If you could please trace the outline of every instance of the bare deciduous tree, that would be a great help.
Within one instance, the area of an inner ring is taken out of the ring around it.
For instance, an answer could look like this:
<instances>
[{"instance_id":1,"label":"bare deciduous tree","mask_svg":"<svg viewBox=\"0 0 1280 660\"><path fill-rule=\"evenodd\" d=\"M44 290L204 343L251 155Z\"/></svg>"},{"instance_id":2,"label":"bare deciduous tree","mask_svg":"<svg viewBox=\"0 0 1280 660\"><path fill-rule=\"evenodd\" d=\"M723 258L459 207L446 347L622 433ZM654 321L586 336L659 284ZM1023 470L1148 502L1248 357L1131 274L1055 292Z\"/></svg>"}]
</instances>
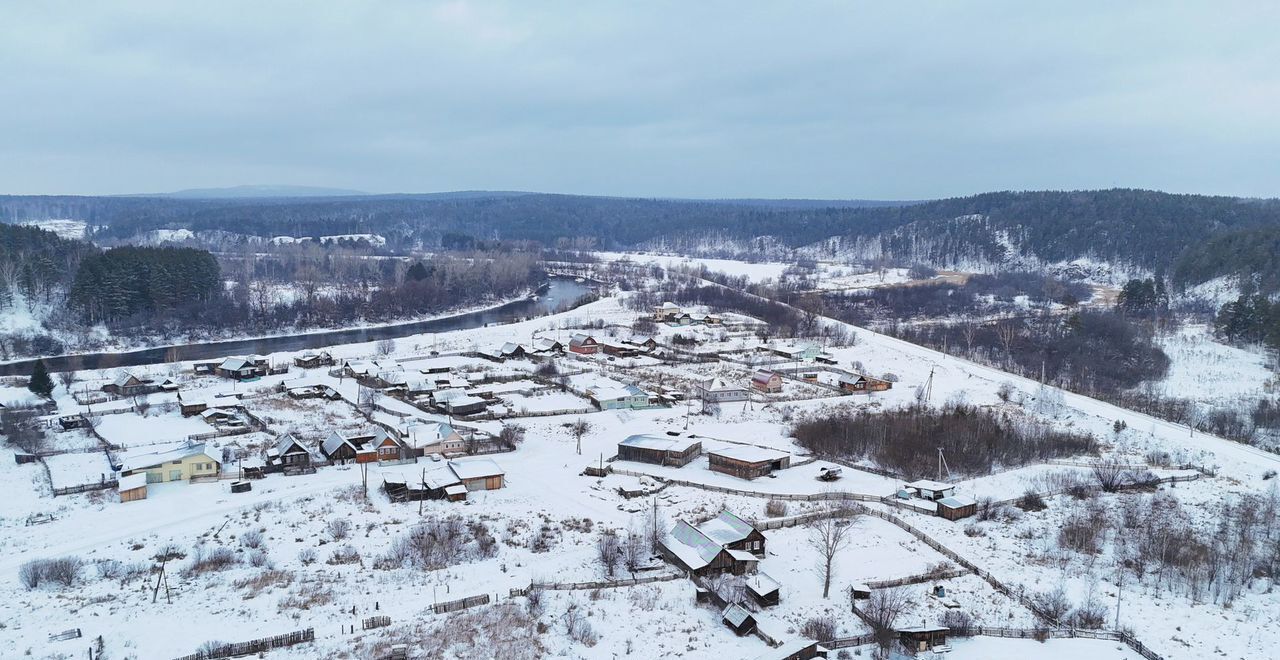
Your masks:
<instances>
[{"instance_id":1,"label":"bare deciduous tree","mask_svg":"<svg viewBox=\"0 0 1280 660\"><path fill-rule=\"evenodd\" d=\"M611 578L615 577L616 569L621 559L621 549L618 535L614 530L602 529L597 540L597 556L607 577Z\"/></svg>"},{"instance_id":2,"label":"bare deciduous tree","mask_svg":"<svg viewBox=\"0 0 1280 660\"><path fill-rule=\"evenodd\" d=\"M883 651L890 648L896 636L894 629L897 621L908 607L909 595L905 590L899 587L874 590L861 610L867 621L872 627L877 642ZM850 588L849 595L851 606L855 608L854 592Z\"/></svg>"},{"instance_id":3,"label":"bare deciduous tree","mask_svg":"<svg viewBox=\"0 0 1280 660\"><path fill-rule=\"evenodd\" d=\"M848 544L852 513L847 508L837 505L828 514L809 523L809 544L817 553L816 568L823 581L823 599L828 597L834 573L834 565L837 555Z\"/></svg>"},{"instance_id":4,"label":"bare deciduous tree","mask_svg":"<svg viewBox=\"0 0 1280 660\"><path fill-rule=\"evenodd\" d=\"M590 423L583 419L578 419L570 425L569 430L570 434L575 438L576 444L576 451L578 455L582 455L582 439L591 429Z\"/></svg>"}]
</instances>

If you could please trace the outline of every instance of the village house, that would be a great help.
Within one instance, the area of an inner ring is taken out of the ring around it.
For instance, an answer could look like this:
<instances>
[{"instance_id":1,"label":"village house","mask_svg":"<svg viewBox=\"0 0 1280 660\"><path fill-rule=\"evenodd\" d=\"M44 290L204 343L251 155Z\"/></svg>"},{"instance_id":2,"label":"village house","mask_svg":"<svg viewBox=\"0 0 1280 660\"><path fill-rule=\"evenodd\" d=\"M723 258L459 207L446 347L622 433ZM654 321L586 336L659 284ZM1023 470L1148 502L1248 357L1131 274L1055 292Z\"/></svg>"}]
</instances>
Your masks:
<instances>
[{"instance_id":1,"label":"village house","mask_svg":"<svg viewBox=\"0 0 1280 660\"><path fill-rule=\"evenodd\" d=\"M576 333L571 337L568 348L570 352L588 355L599 353L600 348L599 344L592 336L580 333Z\"/></svg>"},{"instance_id":2,"label":"village house","mask_svg":"<svg viewBox=\"0 0 1280 660\"><path fill-rule=\"evenodd\" d=\"M279 438L275 446L268 449L267 454L268 466L271 471L281 471L287 475L310 473L316 471L311 461L311 453L291 434L285 434Z\"/></svg>"},{"instance_id":3,"label":"village house","mask_svg":"<svg viewBox=\"0 0 1280 660\"><path fill-rule=\"evenodd\" d=\"M561 353L565 350L562 343L552 338L540 338L533 339L531 351L534 353L547 355Z\"/></svg>"},{"instance_id":4,"label":"village house","mask_svg":"<svg viewBox=\"0 0 1280 660\"><path fill-rule=\"evenodd\" d=\"M698 383L697 388L698 396L705 402L719 403L725 402L746 401L750 396L747 389L737 385L733 385L718 377Z\"/></svg>"},{"instance_id":5,"label":"village house","mask_svg":"<svg viewBox=\"0 0 1280 660\"><path fill-rule=\"evenodd\" d=\"M633 435L618 443L618 459L623 460L678 467L684 466L702 453L702 446L700 441L689 436L670 436L639 434Z\"/></svg>"},{"instance_id":6,"label":"village house","mask_svg":"<svg viewBox=\"0 0 1280 660\"><path fill-rule=\"evenodd\" d=\"M745 479L754 479L790 467L790 455L785 452L747 445L730 445L723 448L708 451L709 469Z\"/></svg>"},{"instance_id":7,"label":"village house","mask_svg":"<svg viewBox=\"0 0 1280 660\"><path fill-rule=\"evenodd\" d=\"M290 397L296 399L319 398L326 398L332 400L337 400L341 398L340 393L321 378L313 377L305 377L282 382L279 386Z\"/></svg>"},{"instance_id":8,"label":"village house","mask_svg":"<svg viewBox=\"0 0 1280 660\"><path fill-rule=\"evenodd\" d=\"M209 451L203 443L177 449L161 452L130 456L126 458L120 468L120 478L144 474L146 483L155 483L183 481L201 477L217 477L221 471L221 461Z\"/></svg>"},{"instance_id":9,"label":"village house","mask_svg":"<svg viewBox=\"0 0 1280 660\"><path fill-rule=\"evenodd\" d=\"M398 437L389 433L384 429L379 429L370 446L376 453L376 461L381 462L394 462L412 458L411 452L404 447Z\"/></svg>"},{"instance_id":10,"label":"village house","mask_svg":"<svg viewBox=\"0 0 1280 660\"><path fill-rule=\"evenodd\" d=\"M232 394L211 396L206 394L178 391L179 410L183 416L191 416L200 414L210 409L231 409L242 408L243 404L237 396Z\"/></svg>"},{"instance_id":11,"label":"village house","mask_svg":"<svg viewBox=\"0 0 1280 660\"><path fill-rule=\"evenodd\" d=\"M268 374L271 370L268 359L261 356L251 355L241 357L235 356L224 359L215 369L216 374L223 377L241 381L255 379Z\"/></svg>"},{"instance_id":12,"label":"village house","mask_svg":"<svg viewBox=\"0 0 1280 660\"><path fill-rule=\"evenodd\" d=\"M851 393L865 393L889 390L893 387L890 381L885 380L858 374L840 376L839 381L839 386L841 390Z\"/></svg>"},{"instance_id":13,"label":"village house","mask_svg":"<svg viewBox=\"0 0 1280 660\"><path fill-rule=\"evenodd\" d=\"M759 392L768 393L780 393L783 389L783 380L781 375L773 371L761 369L756 371L753 375L751 381L751 387Z\"/></svg>"},{"instance_id":14,"label":"village house","mask_svg":"<svg viewBox=\"0 0 1280 660\"><path fill-rule=\"evenodd\" d=\"M651 352L657 349L659 345L656 339L651 336L635 336L624 341L629 344L644 352Z\"/></svg>"},{"instance_id":15,"label":"village house","mask_svg":"<svg viewBox=\"0 0 1280 660\"><path fill-rule=\"evenodd\" d=\"M821 352L820 347L815 344L807 343L799 344L784 344L775 346L770 349L774 354L792 361L812 362Z\"/></svg>"},{"instance_id":16,"label":"village house","mask_svg":"<svg viewBox=\"0 0 1280 660\"><path fill-rule=\"evenodd\" d=\"M755 555L762 557L765 553L765 536L750 523L742 519L731 512L724 510L715 517L699 525L698 529L704 534L721 545L731 550L741 550L750 552Z\"/></svg>"},{"instance_id":17,"label":"village house","mask_svg":"<svg viewBox=\"0 0 1280 660\"><path fill-rule=\"evenodd\" d=\"M373 441L374 433L341 433L333 430L328 437L321 444L321 452L330 463L337 464L345 464L357 461L360 450Z\"/></svg>"},{"instance_id":18,"label":"village house","mask_svg":"<svg viewBox=\"0 0 1280 660\"><path fill-rule=\"evenodd\" d=\"M472 395L460 389L447 389L436 392L433 396L434 403L439 410L450 415L465 416L483 412L489 403L486 399Z\"/></svg>"},{"instance_id":19,"label":"village house","mask_svg":"<svg viewBox=\"0 0 1280 660\"><path fill-rule=\"evenodd\" d=\"M502 362L508 359L518 359L526 357L526 349L519 344L512 342L507 342L500 347L485 350L477 352L477 356L497 362Z\"/></svg>"},{"instance_id":20,"label":"village house","mask_svg":"<svg viewBox=\"0 0 1280 660\"><path fill-rule=\"evenodd\" d=\"M160 389L153 384L153 380L144 380L127 371L122 371L109 383L102 386L101 390L106 393L124 397L146 394Z\"/></svg>"},{"instance_id":21,"label":"village house","mask_svg":"<svg viewBox=\"0 0 1280 660\"><path fill-rule=\"evenodd\" d=\"M669 535L659 542L659 549L664 558L693 575L708 575L726 572L739 575L755 572L759 559L749 550L732 548L715 537L725 535L725 524L717 518L696 527L682 520L678 521L671 530ZM760 546L763 553L763 539ZM741 544L745 539L735 542Z\"/></svg>"},{"instance_id":22,"label":"village house","mask_svg":"<svg viewBox=\"0 0 1280 660\"><path fill-rule=\"evenodd\" d=\"M682 313L681 307L671 302L666 302L653 308L653 320L660 322L667 322L671 320Z\"/></svg>"},{"instance_id":23,"label":"village house","mask_svg":"<svg viewBox=\"0 0 1280 660\"><path fill-rule=\"evenodd\" d=\"M636 357L640 352L638 348L618 340L607 339L600 342L601 350L607 355L626 358Z\"/></svg>"},{"instance_id":24,"label":"village house","mask_svg":"<svg viewBox=\"0 0 1280 660\"><path fill-rule=\"evenodd\" d=\"M588 390L588 397L595 406L601 410L626 409L642 409L650 406L650 394L635 385L625 385L618 387L611 387Z\"/></svg>"},{"instance_id":25,"label":"village house","mask_svg":"<svg viewBox=\"0 0 1280 660\"><path fill-rule=\"evenodd\" d=\"M308 352L293 358L294 365L300 368L315 368L334 365L334 358L327 352L316 353Z\"/></svg>"},{"instance_id":26,"label":"village house","mask_svg":"<svg viewBox=\"0 0 1280 660\"><path fill-rule=\"evenodd\" d=\"M393 460L418 458L435 454L450 456L463 454L466 450L466 439L452 425L440 422L412 422L401 426L391 431L380 428L375 434L375 446L379 449L380 459ZM384 443L385 438L394 436L399 453L392 458L390 447ZM383 446L388 448L383 459Z\"/></svg>"},{"instance_id":27,"label":"village house","mask_svg":"<svg viewBox=\"0 0 1280 660\"><path fill-rule=\"evenodd\" d=\"M383 473L384 487L389 497L394 501L415 501L425 499L449 499L457 502L457 492L461 492L461 499L465 499L466 488L447 463L438 463L423 467L408 467L396 470L389 470Z\"/></svg>"}]
</instances>

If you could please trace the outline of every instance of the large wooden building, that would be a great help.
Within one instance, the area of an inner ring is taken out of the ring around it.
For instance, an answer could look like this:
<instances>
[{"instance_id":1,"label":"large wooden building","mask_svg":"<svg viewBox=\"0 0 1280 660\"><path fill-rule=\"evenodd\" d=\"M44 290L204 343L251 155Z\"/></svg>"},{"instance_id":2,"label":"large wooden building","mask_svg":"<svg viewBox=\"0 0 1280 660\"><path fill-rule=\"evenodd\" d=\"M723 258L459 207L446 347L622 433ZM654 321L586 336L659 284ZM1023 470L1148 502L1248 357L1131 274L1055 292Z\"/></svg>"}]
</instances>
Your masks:
<instances>
[{"instance_id":1,"label":"large wooden building","mask_svg":"<svg viewBox=\"0 0 1280 660\"><path fill-rule=\"evenodd\" d=\"M764 536L748 523L726 511L715 518L696 526L682 520L677 522L666 537L659 542L660 553L668 560L687 572L696 575L708 575L727 572L738 575L755 572L759 560L755 553L764 553Z\"/></svg>"},{"instance_id":2,"label":"large wooden building","mask_svg":"<svg viewBox=\"0 0 1280 660\"><path fill-rule=\"evenodd\" d=\"M780 393L783 389L783 380L780 374L769 370L760 369L754 373L751 380L751 387L759 392L768 393Z\"/></svg>"},{"instance_id":3,"label":"large wooden building","mask_svg":"<svg viewBox=\"0 0 1280 660\"><path fill-rule=\"evenodd\" d=\"M790 467L790 453L748 445L731 445L723 448L708 451L709 469L745 479L752 479L767 475L775 471Z\"/></svg>"},{"instance_id":4,"label":"large wooden building","mask_svg":"<svg viewBox=\"0 0 1280 660\"><path fill-rule=\"evenodd\" d=\"M679 467L687 464L702 453L702 446L700 441L691 437L682 435L671 436L640 434L631 436L618 443L618 459L621 460Z\"/></svg>"},{"instance_id":5,"label":"large wooden building","mask_svg":"<svg viewBox=\"0 0 1280 660\"><path fill-rule=\"evenodd\" d=\"M581 354L594 354L598 353L600 349L600 345L594 338L589 335L578 333L571 337L568 348L570 352Z\"/></svg>"}]
</instances>

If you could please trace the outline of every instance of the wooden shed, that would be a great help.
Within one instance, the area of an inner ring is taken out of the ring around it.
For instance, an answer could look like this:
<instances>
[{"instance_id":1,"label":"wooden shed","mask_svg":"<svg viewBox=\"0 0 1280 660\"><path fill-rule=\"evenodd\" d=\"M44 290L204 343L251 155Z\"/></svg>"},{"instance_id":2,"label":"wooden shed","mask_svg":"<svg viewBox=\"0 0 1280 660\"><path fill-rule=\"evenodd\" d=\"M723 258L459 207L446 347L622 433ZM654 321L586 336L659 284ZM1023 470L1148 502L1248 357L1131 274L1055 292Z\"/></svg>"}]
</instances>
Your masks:
<instances>
[{"instance_id":1,"label":"wooden shed","mask_svg":"<svg viewBox=\"0 0 1280 660\"><path fill-rule=\"evenodd\" d=\"M118 491L121 503L145 499L147 496L147 477L146 473L137 473L119 479L118 486Z\"/></svg>"},{"instance_id":2,"label":"wooden shed","mask_svg":"<svg viewBox=\"0 0 1280 660\"><path fill-rule=\"evenodd\" d=\"M622 460L680 467L685 465L701 454L702 449L701 442L688 436L682 436L638 434L631 436L618 443L618 459Z\"/></svg>"},{"instance_id":3,"label":"wooden shed","mask_svg":"<svg viewBox=\"0 0 1280 660\"><path fill-rule=\"evenodd\" d=\"M977 504L974 499L966 496L958 495L954 495L937 500L937 512L939 516L952 521L958 520L975 515L977 511Z\"/></svg>"},{"instance_id":4,"label":"wooden shed","mask_svg":"<svg viewBox=\"0 0 1280 660\"><path fill-rule=\"evenodd\" d=\"M449 461L448 465L468 491L501 489L505 484L505 473L493 460L485 458L476 458L476 459Z\"/></svg>"},{"instance_id":5,"label":"wooden shed","mask_svg":"<svg viewBox=\"0 0 1280 660\"><path fill-rule=\"evenodd\" d=\"M749 634L755 630L756 626L756 622L752 614L745 608L737 603L733 603L726 607L722 613L722 621L739 636L743 636Z\"/></svg>"},{"instance_id":6,"label":"wooden shed","mask_svg":"<svg viewBox=\"0 0 1280 660\"><path fill-rule=\"evenodd\" d=\"M949 627L934 625L923 625L897 629L901 643L910 651L916 653L930 651L938 647L945 646Z\"/></svg>"},{"instance_id":7,"label":"wooden shed","mask_svg":"<svg viewBox=\"0 0 1280 660\"><path fill-rule=\"evenodd\" d=\"M752 479L770 474L775 471L788 468L790 464L790 454L780 451L748 445L733 445L708 452L709 469L745 479Z\"/></svg>"},{"instance_id":8,"label":"wooden shed","mask_svg":"<svg viewBox=\"0 0 1280 660\"><path fill-rule=\"evenodd\" d=\"M746 581L746 590L761 607L767 607L777 605L780 601L780 583L763 572L757 572L756 574L748 577Z\"/></svg>"}]
</instances>

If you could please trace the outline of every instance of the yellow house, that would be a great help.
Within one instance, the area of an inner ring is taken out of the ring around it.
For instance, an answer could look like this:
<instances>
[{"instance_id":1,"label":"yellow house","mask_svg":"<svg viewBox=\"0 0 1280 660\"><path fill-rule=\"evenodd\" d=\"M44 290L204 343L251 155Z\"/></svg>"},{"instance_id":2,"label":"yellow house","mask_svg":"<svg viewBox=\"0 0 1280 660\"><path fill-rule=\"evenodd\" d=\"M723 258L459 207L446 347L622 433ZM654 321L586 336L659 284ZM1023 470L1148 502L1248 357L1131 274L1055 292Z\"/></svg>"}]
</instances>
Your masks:
<instances>
[{"instance_id":1,"label":"yellow house","mask_svg":"<svg viewBox=\"0 0 1280 660\"><path fill-rule=\"evenodd\" d=\"M204 443L170 451L132 456L125 460L120 473L121 478L146 473L146 483L153 483L183 481L198 477L218 476L221 472L221 462L207 450Z\"/></svg>"}]
</instances>

